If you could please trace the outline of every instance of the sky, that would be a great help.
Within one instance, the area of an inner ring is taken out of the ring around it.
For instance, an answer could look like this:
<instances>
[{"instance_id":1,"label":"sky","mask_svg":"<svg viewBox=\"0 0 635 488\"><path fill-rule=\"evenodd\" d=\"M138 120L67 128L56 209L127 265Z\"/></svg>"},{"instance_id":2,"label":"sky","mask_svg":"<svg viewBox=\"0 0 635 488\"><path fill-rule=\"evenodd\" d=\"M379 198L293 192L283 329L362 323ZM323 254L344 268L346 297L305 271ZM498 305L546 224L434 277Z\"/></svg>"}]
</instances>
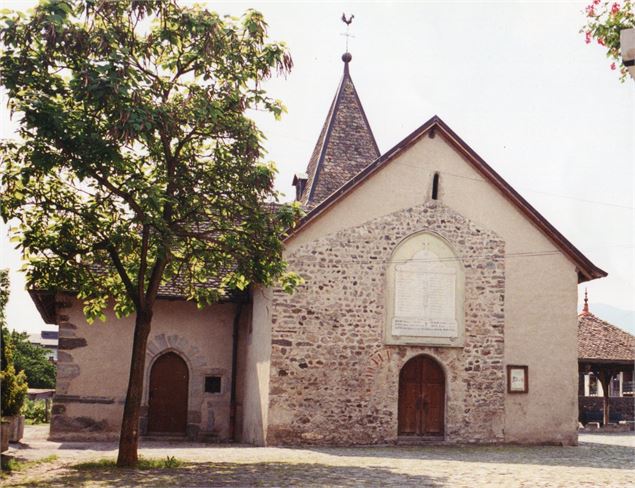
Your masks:
<instances>
[{"instance_id":1,"label":"sky","mask_svg":"<svg viewBox=\"0 0 635 488\"><path fill-rule=\"evenodd\" d=\"M290 76L270 80L264 85L271 95L283 101L289 111L280 122L259 112L253 116L267 137L267 159L275 161L279 170L277 186L290 201L294 194L291 183L294 172L304 172L343 72L341 56L345 51L345 26L340 19L342 12L355 15L350 31L351 74L382 154L435 114L445 122L597 266L608 272L608 277L579 285L579 310L587 287L590 304L618 310L615 321L634 309L634 242L635 83L630 79L621 84L601 46L585 44L583 33L585 2L471 2L251 2L202 2L222 14L240 15L246 8L260 9L269 25L270 39L287 43L295 64ZM7 239L4 224L1 231L1 267L11 268L12 292L7 313L10 328L35 332L45 327L24 288L19 256ZM1 99L0 138L11 137L14 126L7 113L5 98ZM33 1L3 0L4 8L29 8Z\"/></svg>"}]
</instances>

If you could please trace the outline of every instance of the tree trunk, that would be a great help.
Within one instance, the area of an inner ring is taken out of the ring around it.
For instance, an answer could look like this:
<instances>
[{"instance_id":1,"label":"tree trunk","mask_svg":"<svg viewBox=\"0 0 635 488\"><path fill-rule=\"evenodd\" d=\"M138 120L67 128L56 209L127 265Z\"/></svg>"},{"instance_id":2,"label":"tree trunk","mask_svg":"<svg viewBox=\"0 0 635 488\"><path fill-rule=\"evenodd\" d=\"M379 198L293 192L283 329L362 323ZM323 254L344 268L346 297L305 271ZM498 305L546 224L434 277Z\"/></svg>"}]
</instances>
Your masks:
<instances>
[{"instance_id":1,"label":"tree trunk","mask_svg":"<svg viewBox=\"0 0 635 488\"><path fill-rule=\"evenodd\" d=\"M117 467L135 467L138 463L139 420L142 395L147 342L151 326L152 312L144 311L138 311L136 317L129 379L120 435Z\"/></svg>"}]
</instances>

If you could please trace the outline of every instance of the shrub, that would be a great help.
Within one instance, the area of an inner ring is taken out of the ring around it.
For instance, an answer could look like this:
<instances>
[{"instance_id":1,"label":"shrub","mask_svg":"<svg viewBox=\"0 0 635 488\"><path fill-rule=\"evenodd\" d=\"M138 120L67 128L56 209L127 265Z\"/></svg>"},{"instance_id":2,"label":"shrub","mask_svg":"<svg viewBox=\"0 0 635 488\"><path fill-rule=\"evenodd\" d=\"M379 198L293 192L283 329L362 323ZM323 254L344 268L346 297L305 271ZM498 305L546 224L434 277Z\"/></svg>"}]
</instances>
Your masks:
<instances>
[{"instance_id":1,"label":"shrub","mask_svg":"<svg viewBox=\"0 0 635 488\"><path fill-rule=\"evenodd\" d=\"M47 411L46 402L43 400L31 400L27 398L24 403L22 409L21 413L25 416L26 420L33 424L47 423Z\"/></svg>"},{"instance_id":2,"label":"shrub","mask_svg":"<svg viewBox=\"0 0 635 488\"><path fill-rule=\"evenodd\" d=\"M23 371L16 373L13 358L13 345L7 329L2 326L2 371L0 372L1 404L1 410L2 416L13 416L19 414L26 397L28 387L25 375Z\"/></svg>"}]
</instances>

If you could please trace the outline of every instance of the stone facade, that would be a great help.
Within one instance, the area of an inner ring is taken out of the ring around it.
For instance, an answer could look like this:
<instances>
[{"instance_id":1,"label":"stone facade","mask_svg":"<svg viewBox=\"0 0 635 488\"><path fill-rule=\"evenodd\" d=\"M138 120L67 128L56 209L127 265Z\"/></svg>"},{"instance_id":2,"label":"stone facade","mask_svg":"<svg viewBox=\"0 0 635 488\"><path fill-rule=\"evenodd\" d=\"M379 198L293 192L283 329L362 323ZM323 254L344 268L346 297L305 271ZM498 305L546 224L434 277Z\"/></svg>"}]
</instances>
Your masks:
<instances>
[{"instance_id":1,"label":"stone facade","mask_svg":"<svg viewBox=\"0 0 635 488\"><path fill-rule=\"evenodd\" d=\"M308 283L292 296L276 291L272 303L272 343L267 444L370 444L396 441L399 371L408 360L418 354L426 354L438 360L446 374L446 413L445 439L450 442L503 442L505 391L504 354L505 245L500 237L468 220L438 202L430 201L425 204L390 214L302 245L287 256L290 268L300 273ZM446 240L462 260L465 271L465 346L461 348L415 346L387 346L384 339L386 266L395 247L408 236L423 231L434 233Z\"/></svg>"}]
</instances>

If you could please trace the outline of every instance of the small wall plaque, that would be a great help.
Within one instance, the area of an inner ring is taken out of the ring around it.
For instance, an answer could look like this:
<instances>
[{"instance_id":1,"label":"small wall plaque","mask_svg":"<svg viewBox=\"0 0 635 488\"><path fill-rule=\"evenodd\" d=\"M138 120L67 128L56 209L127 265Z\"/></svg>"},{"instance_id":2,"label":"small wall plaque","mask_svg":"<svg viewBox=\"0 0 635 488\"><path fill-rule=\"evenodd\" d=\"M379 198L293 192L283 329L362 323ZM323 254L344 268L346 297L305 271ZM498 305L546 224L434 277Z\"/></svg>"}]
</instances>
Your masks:
<instances>
[{"instance_id":1,"label":"small wall plaque","mask_svg":"<svg viewBox=\"0 0 635 488\"><path fill-rule=\"evenodd\" d=\"M508 393L528 393L528 366L518 365L507 365L507 389Z\"/></svg>"}]
</instances>

